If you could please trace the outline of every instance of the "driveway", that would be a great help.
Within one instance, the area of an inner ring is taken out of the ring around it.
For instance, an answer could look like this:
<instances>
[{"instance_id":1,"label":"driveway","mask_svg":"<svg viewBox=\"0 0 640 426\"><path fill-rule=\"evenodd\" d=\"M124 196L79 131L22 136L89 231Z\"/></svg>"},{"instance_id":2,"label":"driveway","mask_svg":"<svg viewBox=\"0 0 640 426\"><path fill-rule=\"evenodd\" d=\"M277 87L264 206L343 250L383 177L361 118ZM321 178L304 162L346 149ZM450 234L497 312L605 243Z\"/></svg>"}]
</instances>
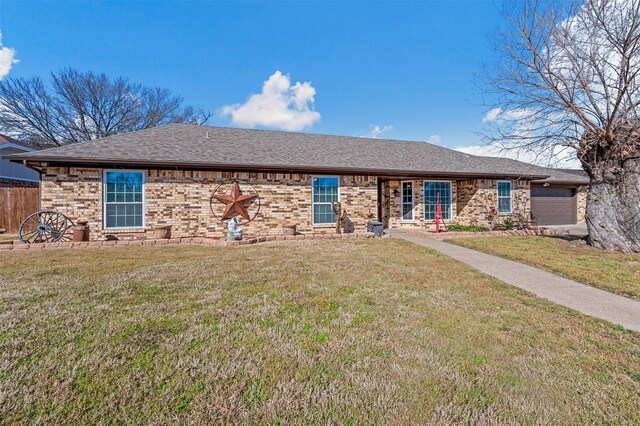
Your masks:
<instances>
[{"instance_id":1,"label":"driveway","mask_svg":"<svg viewBox=\"0 0 640 426\"><path fill-rule=\"evenodd\" d=\"M586 237L588 234L586 222L581 222L574 225L548 225L544 227L555 231L561 236L570 236L580 238Z\"/></svg>"}]
</instances>

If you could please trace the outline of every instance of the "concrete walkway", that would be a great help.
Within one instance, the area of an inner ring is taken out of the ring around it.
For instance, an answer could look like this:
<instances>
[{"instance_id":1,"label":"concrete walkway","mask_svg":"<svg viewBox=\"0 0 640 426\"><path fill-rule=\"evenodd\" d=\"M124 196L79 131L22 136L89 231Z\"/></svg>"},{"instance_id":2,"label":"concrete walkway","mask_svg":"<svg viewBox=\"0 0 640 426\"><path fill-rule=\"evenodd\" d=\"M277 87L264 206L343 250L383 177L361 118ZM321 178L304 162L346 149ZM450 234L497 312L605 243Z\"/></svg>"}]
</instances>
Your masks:
<instances>
[{"instance_id":1,"label":"concrete walkway","mask_svg":"<svg viewBox=\"0 0 640 426\"><path fill-rule=\"evenodd\" d=\"M640 331L640 302L567 279L546 271L520 263L434 239L411 235L399 232L392 232L391 238L400 238L437 251L511 285L518 287L550 301L576 310L584 314L609 321L631 330Z\"/></svg>"}]
</instances>

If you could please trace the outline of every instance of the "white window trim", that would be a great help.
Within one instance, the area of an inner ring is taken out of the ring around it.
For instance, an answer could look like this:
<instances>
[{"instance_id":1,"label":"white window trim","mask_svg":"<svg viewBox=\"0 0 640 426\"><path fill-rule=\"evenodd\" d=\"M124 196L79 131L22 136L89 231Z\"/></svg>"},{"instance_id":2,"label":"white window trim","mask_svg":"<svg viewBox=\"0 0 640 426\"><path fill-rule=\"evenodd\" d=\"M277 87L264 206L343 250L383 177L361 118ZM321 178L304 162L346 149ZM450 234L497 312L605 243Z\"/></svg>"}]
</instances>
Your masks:
<instances>
[{"instance_id":1,"label":"white window trim","mask_svg":"<svg viewBox=\"0 0 640 426\"><path fill-rule=\"evenodd\" d=\"M415 185L414 181L410 180L402 180L400 187L400 207L401 205L400 213L400 217L401 221L406 222L411 222L415 221ZM410 203L404 203L404 190L403 185L406 183L411 183L411 219L404 219L403 210L403 205L408 204Z\"/></svg>"},{"instance_id":2,"label":"white window trim","mask_svg":"<svg viewBox=\"0 0 640 426\"><path fill-rule=\"evenodd\" d=\"M102 210L103 230L137 230L144 229L146 224L146 170L124 169L103 169L102 205ZM106 222L106 193L107 195L106 186L106 176L108 172L121 172L142 173L142 225L138 227L107 227Z\"/></svg>"},{"instance_id":3,"label":"white window trim","mask_svg":"<svg viewBox=\"0 0 640 426\"><path fill-rule=\"evenodd\" d=\"M315 193L313 183L314 178L338 178L338 202L342 201L341 200L341 180L340 176L332 175L311 175L311 182L312 190L311 194L312 216L312 225L320 227L325 226L329 227L330 226L335 226L335 223L315 223L315 204L330 204L332 203L321 202L317 203L314 202L314 197Z\"/></svg>"},{"instance_id":4,"label":"white window trim","mask_svg":"<svg viewBox=\"0 0 640 426\"><path fill-rule=\"evenodd\" d=\"M513 184L511 180L498 180L496 184L496 192L497 196L496 203L497 203L496 207L498 211L498 214L512 214L513 212ZM503 198L507 198L505 197L501 197L499 191L499 184L502 183L509 183L510 187L509 196L509 211L507 212L501 212L500 209L500 199Z\"/></svg>"},{"instance_id":5,"label":"white window trim","mask_svg":"<svg viewBox=\"0 0 640 426\"><path fill-rule=\"evenodd\" d=\"M456 217L455 210L454 205L455 207L454 192L454 181L450 180L436 179L426 179L422 181L422 194L423 212L422 216L424 221L427 223L435 223L435 219L426 219L426 210L424 207L426 197L424 195L425 187L425 183L430 182L447 182L450 184L451 204L451 219L442 219L446 222L450 222L454 221Z\"/></svg>"}]
</instances>

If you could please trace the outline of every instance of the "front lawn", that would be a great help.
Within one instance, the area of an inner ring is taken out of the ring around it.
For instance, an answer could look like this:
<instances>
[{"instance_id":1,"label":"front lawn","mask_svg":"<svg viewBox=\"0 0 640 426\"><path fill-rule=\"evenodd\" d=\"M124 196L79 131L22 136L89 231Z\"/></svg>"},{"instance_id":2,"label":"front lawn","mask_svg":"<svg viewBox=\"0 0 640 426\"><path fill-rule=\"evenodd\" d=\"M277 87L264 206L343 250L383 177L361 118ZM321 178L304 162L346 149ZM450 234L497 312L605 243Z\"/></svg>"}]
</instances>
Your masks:
<instances>
[{"instance_id":1,"label":"front lawn","mask_svg":"<svg viewBox=\"0 0 640 426\"><path fill-rule=\"evenodd\" d=\"M396 239L279 242L227 249L204 246L11 251L0 254L0 423L92 424L97 423L294 423L298 424L357 423L417 424L486 423L548 424L640 422L640 335L546 302L421 247Z\"/></svg>"},{"instance_id":2,"label":"front lawn","mask_svg":"<svg viewBox=\"0 0 640 426\"><path fill-rule=\"evenodd\" d=\"M614 253L606 253L579 242L570 242L560 238L550 237L470 237L447 241L488 253L540 267L568 278L619 294L640 300L640 255L636 254Z\"/></svg>"}]
</instances>

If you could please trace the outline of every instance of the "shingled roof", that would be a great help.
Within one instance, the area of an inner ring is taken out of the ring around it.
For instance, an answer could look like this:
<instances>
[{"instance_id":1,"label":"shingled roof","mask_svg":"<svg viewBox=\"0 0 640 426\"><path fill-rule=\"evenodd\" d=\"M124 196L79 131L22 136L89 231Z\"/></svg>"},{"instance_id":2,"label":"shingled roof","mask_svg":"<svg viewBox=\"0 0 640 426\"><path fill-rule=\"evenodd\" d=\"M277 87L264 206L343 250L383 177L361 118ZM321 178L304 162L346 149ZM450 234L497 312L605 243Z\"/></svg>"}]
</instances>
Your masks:
<instances>
[{"instance_id":1,"label":"shingled roof","mask_svg":"<svg viewBox=\"0 0 640 426\"><path fill-rule=\"evenodd\" d=\"M586 172L582 170L568 169L555 169L549 168L545 169L549 175L549 177L536 183L547 183L551 184L555 183L559 184L584 185L589 185L590 180Z\"/></svg>"},{"instance_id":2,"label":"shingled roof","mask_svg":"<svg viewBox=\"0 0 640 426\"><path fill-rule=\"evenodd\" d=\"M177 124L163 126L36 152L12 155L6 158L54 164L141 167L174 167L199 169L328 173L427 176L494 177L540 179L550 176L546 169L511 159L474 156L424 142L419 142L272 131Z\"/></svg>"},{"instance_id":3,"label":"shingled roof","mask_svg":"<svg viewBox=\"0 0 640 426\"><path fill-rule=\"evenodd\" d=\"M35 145L15 139L3 134L0 134L0 145L3 144L11 144L27 148L31 150L38 149Z\"/></svg>"}]
</instances>

